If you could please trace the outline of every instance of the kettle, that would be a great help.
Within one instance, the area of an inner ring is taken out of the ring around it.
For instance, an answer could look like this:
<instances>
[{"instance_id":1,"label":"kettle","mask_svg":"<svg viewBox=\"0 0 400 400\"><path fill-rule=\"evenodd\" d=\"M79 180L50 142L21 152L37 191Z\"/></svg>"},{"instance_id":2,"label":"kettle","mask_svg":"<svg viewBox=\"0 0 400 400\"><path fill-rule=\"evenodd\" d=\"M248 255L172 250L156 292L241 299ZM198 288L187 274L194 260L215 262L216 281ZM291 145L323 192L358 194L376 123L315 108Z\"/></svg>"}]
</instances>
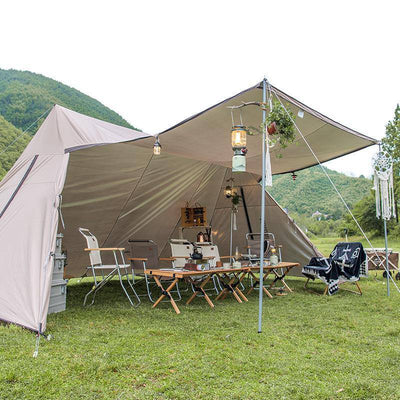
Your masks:
<instances>
[{"instance_id":1,"label":"kettle","mask_svg":"<svg viewBox=\"0 0 400 400\"><path fill-rule=\"evenodd\" d=\"M191 255L191 259L194 260L200 260L202 259L202 255L199 251L199 247L194 246L193 249L193 253Z\"/></svg>"}]
</instances>

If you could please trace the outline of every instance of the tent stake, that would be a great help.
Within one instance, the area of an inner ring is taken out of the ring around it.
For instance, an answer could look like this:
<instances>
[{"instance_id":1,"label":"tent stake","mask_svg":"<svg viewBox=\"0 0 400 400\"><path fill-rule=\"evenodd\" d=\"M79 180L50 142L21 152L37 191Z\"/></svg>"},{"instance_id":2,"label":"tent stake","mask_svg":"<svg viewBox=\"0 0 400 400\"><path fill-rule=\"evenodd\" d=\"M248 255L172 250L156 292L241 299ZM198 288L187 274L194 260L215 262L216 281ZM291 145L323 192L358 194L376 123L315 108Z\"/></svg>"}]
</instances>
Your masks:
<instances>
[{"instance_id":1,"label":"tent stake","mask_svg":"<svg viewBox=\"0 0 400 400\"><path fill-rule=\"evenodd\" d=\"M262 317L263 295L264 273L263 269L264 265L264 236L265 214L265 178L266 170L265 164L266 150L265 146L266 140L266 111L264 108L262 111L263 124L262 141L262 180L261 203L260 244L260 276L259 299L259 305L258 328L258 333L262 333ZM266 103L267 85L267 81L264 76L263 83L263 102Z\"/></svg>"}]
</instances>

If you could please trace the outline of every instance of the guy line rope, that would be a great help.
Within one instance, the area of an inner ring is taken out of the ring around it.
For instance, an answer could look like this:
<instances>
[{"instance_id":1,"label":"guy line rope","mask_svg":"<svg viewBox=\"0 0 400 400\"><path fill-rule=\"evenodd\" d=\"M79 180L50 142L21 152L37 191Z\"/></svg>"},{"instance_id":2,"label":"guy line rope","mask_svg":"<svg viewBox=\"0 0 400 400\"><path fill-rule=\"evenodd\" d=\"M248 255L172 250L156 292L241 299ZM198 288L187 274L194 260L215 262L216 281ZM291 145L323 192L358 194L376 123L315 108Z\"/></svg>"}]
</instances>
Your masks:
<instances>
[{"instance_id":1,"label":"guy line rope","mask_svg":"<svg viewBox=\"0 0 400 400\"><path fill-rule=\"evenodd\" d=\"M276 98L280 103L289 117L302 138L312 154L331 184L341 200L354 221L364 237L369 245L373 250L377 258L380 260L380 258L377 252L357 220L347 204L345 200L328 174L325 169L322 165L317 156L300 130L283 103L272 86L268 85L273 92ZM392 281L399 293L400 290L393 278L387 269L385 264L384 268L386 272Z\"/></svg>"}]
</instances>

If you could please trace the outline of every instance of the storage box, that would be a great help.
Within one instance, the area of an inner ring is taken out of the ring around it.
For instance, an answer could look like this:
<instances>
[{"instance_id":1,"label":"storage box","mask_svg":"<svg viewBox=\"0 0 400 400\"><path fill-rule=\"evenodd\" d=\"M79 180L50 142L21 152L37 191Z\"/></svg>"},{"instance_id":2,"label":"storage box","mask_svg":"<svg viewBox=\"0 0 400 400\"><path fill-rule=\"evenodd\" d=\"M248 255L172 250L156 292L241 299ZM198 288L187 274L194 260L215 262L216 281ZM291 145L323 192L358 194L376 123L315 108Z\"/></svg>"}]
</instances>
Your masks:
<instances>
[{"instance_id":1,"label":"storage box","mask_svg":"<svg viewBox=\"0 0 400 400\"><path fill-rule=\"evenodd\" d=\"M56 280L52 282L48 314L64 311L66 308L67 283L68 281L62 280Z\"/></svg>"},{"instance_id":2,"label":"storage box","mask_svg":"<svg viewBox=\"0 0 400 400\"><path fill-rule=\"evenodd\" d=\"M55 252L53 255L53 271L49 305L48 314L64 311L66 308L67 282L64 278L64 270L66 263L67 256L62 252L62 242L63 234L59 233L56 238L56 243Z\"/></svg>"}]
</instances>

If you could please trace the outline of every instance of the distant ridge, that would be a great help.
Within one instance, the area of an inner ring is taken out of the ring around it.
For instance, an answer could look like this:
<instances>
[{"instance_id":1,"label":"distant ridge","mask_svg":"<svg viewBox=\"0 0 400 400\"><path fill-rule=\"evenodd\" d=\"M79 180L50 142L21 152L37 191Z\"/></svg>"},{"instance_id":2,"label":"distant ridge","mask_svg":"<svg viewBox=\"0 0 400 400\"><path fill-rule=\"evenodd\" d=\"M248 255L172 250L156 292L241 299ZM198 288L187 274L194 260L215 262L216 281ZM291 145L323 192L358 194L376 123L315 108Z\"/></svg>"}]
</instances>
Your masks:
<instances>
[{"instance_id":1,"label":"distant ridge","mask_svg":"<svg viewBox=\"0 0 400 400\"><path fill-rule=\"evenodd\" d=\"M346 212L342 202L325 175L319 166L316 166L297 172L297 177L294 182L290 174L281 175L273 177L273 184L272 188L267 188L269 193L275 198L282 207L287 208L290 214L300 214L309 217L317 211L328 216L333 219L340 219ZM342 173L328 169L324 167L350 207L365 196L369 194L372 184L371 180L364 177L350 177Z\"/></svg>"},{"instance_id":2,"label":"distant ridge","mask_svg":"<svg viewBox=\"0 0 400 400\"><path fill-rule=\"evenodd\" d=\"M77 90L57 81L38 74L27 71L5 70L0 69L0 114L8 121L18 128L25 129L43 113L53 105L57 104L81 113L119 125L136 129L118 114L98 101L84 94Z\"/></svg>"},{"instance_id":3,"label":"distant ridge","mask_svg":"<svg viewBox=\"0 0 400 400\"><path fill-rule=\"evenodd\" d=\"M86 115L129 128L136 129L118 114L98 101L83 93L62 83L39 74L26 71L8 70L0 69L0 154L0 180L15 162L24 149L31 138L43 121L44 117L35 122L39 117L55 104L57 104ZM35 124L16 143L9 147L5 153L1 152L24 130L33 123Z\"/></svg>"}]
</instances>

